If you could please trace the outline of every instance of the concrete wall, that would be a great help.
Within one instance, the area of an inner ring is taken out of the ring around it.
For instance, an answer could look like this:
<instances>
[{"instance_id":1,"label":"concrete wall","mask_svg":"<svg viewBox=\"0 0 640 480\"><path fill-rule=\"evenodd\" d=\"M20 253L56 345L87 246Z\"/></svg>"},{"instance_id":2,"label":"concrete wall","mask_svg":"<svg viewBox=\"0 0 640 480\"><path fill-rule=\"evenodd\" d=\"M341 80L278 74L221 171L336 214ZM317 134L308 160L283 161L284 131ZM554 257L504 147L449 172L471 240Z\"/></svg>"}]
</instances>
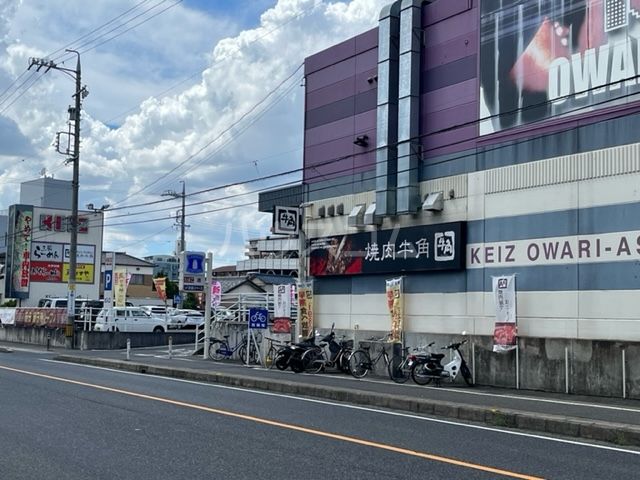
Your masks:
<instances>
[{"instance_id":1,"label":"concrete wall","mask_svg":"<svg viewBox=\"0 0 640 480\"><path fill-rule=\"evenodd\" d=\"M82 349L108 350L126 348L127 339L131 339L131 348L168 345L170 336L174 345L194 343L195 333L191 332L149 333L99 332L76 332L75 341L75 348ZM65 348L64 330L56 329L4 326L0 330L0 341L4 341L34 345L46 346L48 341L52 348Z\"/></svg>"},{"instance_id":2,"label":"concrete wall","mask_svg":"<svg viewBox=\"0 0 640 480\"><path fill-rule=\"evenodd\" d=\"M444 352L440 347L467 337L468 343L461 348L465 360L474 373L476 384L508 388L516 388L518 381L520 389L599 396L622 397L640 399L640 343L601 341L585 341L566 339L520 338L518 352L493 353L493 338L489 336L472 336L407 333L405 337L405 345L412 347L426 345L433 341L437 342L432 349L434 353ZM384 333L380 331L335 331L339 334L345 334L349 337L355 336L355 345L370 347L372 360L382 347L382 343L372 343L366 340L373 336L381 337ZM386 367L381 360L376 367L376 374L386 376ZM625 354L624 372L625 388L623 393L623 349ZM387 352L391 355L391 344L386 343ZM518 358L518 375L516 375L516 354ZM448 362L448 351L443 363ZM462 378L455 381L462 383Z\"/></svg>"}]
</instances>

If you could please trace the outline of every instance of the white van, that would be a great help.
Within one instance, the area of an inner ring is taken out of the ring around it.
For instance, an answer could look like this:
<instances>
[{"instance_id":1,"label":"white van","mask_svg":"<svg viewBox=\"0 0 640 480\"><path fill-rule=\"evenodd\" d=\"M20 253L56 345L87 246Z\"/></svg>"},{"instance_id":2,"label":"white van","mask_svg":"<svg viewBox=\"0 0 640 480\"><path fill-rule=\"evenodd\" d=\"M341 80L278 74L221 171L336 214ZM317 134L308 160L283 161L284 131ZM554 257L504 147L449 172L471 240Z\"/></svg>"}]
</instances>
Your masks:
<instances>
[{"instance_id":1,"label":"white van","mask_svg":"<svg viewBox=\"0 0 640 480\"><path fill-rule=\"evenodd\" d=\"M67 308L68 302L68 298L44 298L39 300L38 307L51 308ZM75 299L75 309L77 313L81 309L82 303L86 301L86 299Z\"/></svg>"},{"instance_id":2,"label":"white van","mask_svg":"<svg viewBox=\"0 0 640 480\"><path fill-rule=\"evenodd\" d=\"M167 329L165 318L150 315L139 307L114 307L112 316L109 309L102 309L96 318L96 322L94 328L95 331L132 332L143 332L164 333Z\"/></svg>"}]
</instances>

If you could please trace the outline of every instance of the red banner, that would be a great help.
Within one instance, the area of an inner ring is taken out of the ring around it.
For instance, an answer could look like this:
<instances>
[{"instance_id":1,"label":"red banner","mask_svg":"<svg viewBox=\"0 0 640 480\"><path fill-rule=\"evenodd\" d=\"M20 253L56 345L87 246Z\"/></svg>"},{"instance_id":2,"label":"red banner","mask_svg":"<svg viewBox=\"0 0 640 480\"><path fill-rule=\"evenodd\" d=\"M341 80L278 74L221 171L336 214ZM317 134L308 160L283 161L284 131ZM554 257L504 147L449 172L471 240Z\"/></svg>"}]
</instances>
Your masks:
<instances>
[{"instance_id":1,"label":"red banner","mask_svg":"<svg viewBox=\"0 0 640 480\"><path fill-rule=\"evenodd\" d=\"M62 263L48 262L32 261L30 267L31 271L30 276L32 282L62 282Z\"/></svg>"},{"instance_id":2,"label":"red banner","mask_svg":"<svg viewBox=\"0 0 640 480\"><path fill-rule=\"evenodd\" d=\"M16 308L15 317L15 326L31 327L35 326L39 327L64 328L67 321L67 308L39 308L35 307L31 308Z\"/></svg>"},{"instance_id":3,"label":"red banner","mask_svg":"<svg viewBox=\"0 0 640 480\"><path fill-rule=\"evenodd\" d=\"M166 293L166 277L163 277L159 278L155 278L153 279L156 290L158 294L159 298L165 301L167 300Z\"/></svg>"}]
</instances>

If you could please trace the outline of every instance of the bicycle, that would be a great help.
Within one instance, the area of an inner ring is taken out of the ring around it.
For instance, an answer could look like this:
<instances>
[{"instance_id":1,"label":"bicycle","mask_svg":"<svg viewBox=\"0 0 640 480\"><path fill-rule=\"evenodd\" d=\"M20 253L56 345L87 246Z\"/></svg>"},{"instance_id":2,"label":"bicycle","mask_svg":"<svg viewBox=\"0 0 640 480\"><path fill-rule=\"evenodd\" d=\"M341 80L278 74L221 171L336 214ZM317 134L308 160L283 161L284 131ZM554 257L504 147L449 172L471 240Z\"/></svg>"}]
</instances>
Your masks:
<instances>
[{"instance_id":1,"label":"bicycle","mask_svg":"<svg viewBox=\"0 0 640 480\"><path fill-rule=\"evenodd\" d=\"M264 337L269 341L269 346L266 351L265 358L265 368L272 369L276 364L275 360L277 356L281 349L289 345L291 343L288 341L282 341L269 337Z\"/></svg>"},{"instance_id":2,"label":"bicycle","mask_svg":"<svg viewBox=\"0 0 640 480\"><path fill-rule=\"evenodd\" d=\"M215 361L220 361L226 359L230 359L237 350L241 363L247 363L247 345L248 343L247 334L243 334L242 339L239 343L232 347L229 344L229 335L224 335L222 339L214 337L210 337L209 356ZM258 363L258 350L256 346L256 342L252 341L249 356L249 363Z\"/></svg>"},{"instance_id":3,"label":"bicycle","mask_svg":"<svg viewBox=\"0 0 640 480\"><path fill-rule=\"evenodd\" d=\"M372 346L364 346L353 352L349 358L349 372L356 378L364 378L372 368L379 362L381 358L384 358L385 364L389 365L390 359L385 347L383 347L374 360L372 360L369 351ZM367 341L373 343L384 343L390 334L380 338L372 337Z\"/></svg>"},{"instance_id":4,"label":"bicycle","mask_svg":"<svg viewBox=\"0 0 640 480\"><path fill-rule=\"evenodd\" d=\"M383 347L376 357L372 361L369 351L371 347L367 346L359 349L354 352L349 359L349 369L352 375L356 378L364 378L374 367L383 358L390 379L396 383L405 383L411 376L411 371L413 367L412 359L414 356L408 354L412 347L403 347L401 353L390 357L383 345ZM387 335L378 339L372 337L369 341L373 343L382 343L391 335ZM422 351L431 347L435 343L433 341L425 347L415 347L413 351Z\"/></svg>"},{"instance_id":5,"label":"bicycle","mask_svg":"<svg viewBox=\"0 0 640 480\"><path fill-rule=\"evenodd\" d=\"M301 363L306 371L313 373L318 373L328 367L333 367L338 370L345 373L349 373L349 366L348 361L352 352L353 340L346 340L344 335L339 342L335 341L333 330L327 338L326 336L321 344L305 351L301 358Z\"/></svg>"},{"instance_id":6,"label":"bicycle","mask_svg":"<svg viewBox=\"0 0 640 480\"><path fill-rule=\"evenodd\" d=\"M388 362L388 369L389 377L396 383L405 383L408 379L412 377L412 373L415 364L416 354L414 354L427 351L436 343L432 341L429 345L423 346L413 348L414 355L409 355L410 347L404 347L401 354L396 355Z\"/></svg>"}]
</instances>

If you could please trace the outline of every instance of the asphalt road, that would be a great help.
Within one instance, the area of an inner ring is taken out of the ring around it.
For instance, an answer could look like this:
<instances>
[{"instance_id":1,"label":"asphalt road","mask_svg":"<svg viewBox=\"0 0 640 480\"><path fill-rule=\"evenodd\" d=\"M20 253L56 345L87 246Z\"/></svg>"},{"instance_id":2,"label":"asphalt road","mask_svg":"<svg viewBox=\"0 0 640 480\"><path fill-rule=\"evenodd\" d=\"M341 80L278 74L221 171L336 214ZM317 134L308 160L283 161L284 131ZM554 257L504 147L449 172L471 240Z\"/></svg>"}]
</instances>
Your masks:
<instances>
[{"instance_id":1,"label":"asphalt road","mask_svg":"<svg viewBox=\"0 0 640 480\"><path fill-rule=\"evenodd\" d=\"M640 470L640 451L557 439L439 420L432 418L210 384L197 383L50 361L53 356L38 352L0 353L0 479L165 479L218 478L241 479L302 478L423 479L556 478L567 479L634 478Z\"/></svg>"}]
</instances>

